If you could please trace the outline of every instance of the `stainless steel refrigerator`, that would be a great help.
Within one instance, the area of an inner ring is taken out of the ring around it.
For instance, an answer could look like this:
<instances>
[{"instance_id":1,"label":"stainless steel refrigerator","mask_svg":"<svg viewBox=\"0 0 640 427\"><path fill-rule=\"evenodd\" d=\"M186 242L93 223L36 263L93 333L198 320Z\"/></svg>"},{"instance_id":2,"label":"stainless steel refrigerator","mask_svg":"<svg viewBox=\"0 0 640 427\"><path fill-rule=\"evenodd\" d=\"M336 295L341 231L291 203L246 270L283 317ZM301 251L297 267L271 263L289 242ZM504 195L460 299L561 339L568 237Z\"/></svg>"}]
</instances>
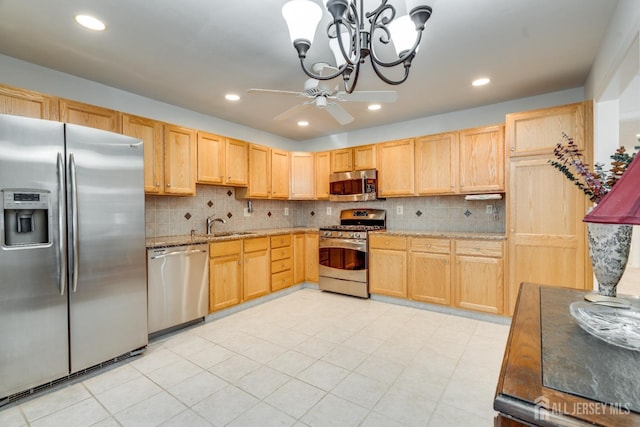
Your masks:
<instances>
[{"instance_id":1,"label":"stainless steel refrigerator","mask_svg":"<svg viewBox=\"0 0 640 427\"><path fill-rule=\"evenodd\" d=\"M28 390L145 347L147 343L147 307L143 169L143 146L140 140L100 130L56 122L0 115L0 301L0 406Z\"/></svg>"}]
</instances>

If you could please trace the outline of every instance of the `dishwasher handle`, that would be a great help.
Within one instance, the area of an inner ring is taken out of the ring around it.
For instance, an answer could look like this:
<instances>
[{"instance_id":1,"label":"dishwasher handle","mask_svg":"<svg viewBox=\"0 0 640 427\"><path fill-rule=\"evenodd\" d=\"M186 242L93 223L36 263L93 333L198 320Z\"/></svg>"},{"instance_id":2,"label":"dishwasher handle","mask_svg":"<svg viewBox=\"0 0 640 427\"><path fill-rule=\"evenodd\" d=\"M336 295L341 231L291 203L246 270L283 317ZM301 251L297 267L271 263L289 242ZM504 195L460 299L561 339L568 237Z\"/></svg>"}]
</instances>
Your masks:
<instances>
[{"instance_id":1,"label":"dishwasher handle","mask_svg":"<svg viewBox=\"0 0 640 427\"><path fill-rule=\"evenodd\" d=\"M203 250L195 249L196 250L177 251L173 251L152 256L149 258L153 260L155 259L159 259L171 256L182 255L188 255L200 253L207 253L207 250Z\"/></svg>"}]
</instances>

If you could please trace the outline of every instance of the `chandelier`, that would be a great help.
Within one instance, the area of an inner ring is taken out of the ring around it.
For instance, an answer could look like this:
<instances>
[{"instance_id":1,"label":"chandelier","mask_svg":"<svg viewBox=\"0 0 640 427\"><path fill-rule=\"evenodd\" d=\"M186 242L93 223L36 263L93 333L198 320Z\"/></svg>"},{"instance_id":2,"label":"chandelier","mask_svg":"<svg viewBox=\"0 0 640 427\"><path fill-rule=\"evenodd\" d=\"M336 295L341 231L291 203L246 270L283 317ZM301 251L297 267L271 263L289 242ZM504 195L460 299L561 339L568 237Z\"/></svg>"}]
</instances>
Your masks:
<instances>
[{"instance_id":1,"label":"chandelier","mask_svg":"<svg viewBox=\"0 0 640 427\"><path fill-rule=\"evenodd\" d=\"M363 0L321 0L333 19L326 30L329 41L329 46L336 60L336 66L309 69L304 61L313 41L317 26L322 17L322 8L311 0L291 0L282 7L282 14L288 25L291 41L298 54L303 71L310 77L317 80L328 80L342 76L346 93L352 93L356 86L361 65L368 56L373 69L378 77L388 84L395 85L403 83L408 77L411 63L417 52L426 21L431 17L432 7L424 5L413 8L408 15L396 17L396 9L385 0L381 0L379 5L375 10L364 13ZM375 48L379 42L379 48L392 42L397 56L386 61L382 59ZM393 79L385 76L382 69L395 67L401 64L404 68L404 73L399 79Z\"/></svg>"}]
</instances>

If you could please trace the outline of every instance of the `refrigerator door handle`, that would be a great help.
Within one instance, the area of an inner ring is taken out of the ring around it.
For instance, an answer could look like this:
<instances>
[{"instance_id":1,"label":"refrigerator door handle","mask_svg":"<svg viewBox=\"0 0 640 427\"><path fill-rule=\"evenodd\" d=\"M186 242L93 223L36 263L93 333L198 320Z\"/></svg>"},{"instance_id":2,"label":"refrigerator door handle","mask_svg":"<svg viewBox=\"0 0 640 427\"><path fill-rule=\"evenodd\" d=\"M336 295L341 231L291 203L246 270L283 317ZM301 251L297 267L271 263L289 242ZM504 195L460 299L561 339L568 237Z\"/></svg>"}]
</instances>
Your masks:
<instances>
[{"instance_id":1,"label":"refrigerator door handle","mask_svg":"<svg viewBox=\"0 0 640 427\"><path fill-rule=\"evenodd\" d=\"M76 168L74 154L70 153L69 164L70 169L69 172L71 184L70 192L71 200L72 244L72 260L71 264L72 274L72 289L74 293L77 291L79 263L79 245L78 222L78 206L77 183Z\"/></svg>"},{"instance_id":2,"label":"refrigerator door handle","mask_svg":"<svg viewBox=\"0 0 640 427\"><path fill-rule=\"evenodd\" d=\"M64 179L65 173L63 158L62 153L58 153L57 160L58 184L58 230L59 234L58 245L59 273L58 282L60 295L64 295L67 284L67 252L66 250L67 242L65 226L66 213L65 202L65 183Z\"/></svg>"}]
</instances>

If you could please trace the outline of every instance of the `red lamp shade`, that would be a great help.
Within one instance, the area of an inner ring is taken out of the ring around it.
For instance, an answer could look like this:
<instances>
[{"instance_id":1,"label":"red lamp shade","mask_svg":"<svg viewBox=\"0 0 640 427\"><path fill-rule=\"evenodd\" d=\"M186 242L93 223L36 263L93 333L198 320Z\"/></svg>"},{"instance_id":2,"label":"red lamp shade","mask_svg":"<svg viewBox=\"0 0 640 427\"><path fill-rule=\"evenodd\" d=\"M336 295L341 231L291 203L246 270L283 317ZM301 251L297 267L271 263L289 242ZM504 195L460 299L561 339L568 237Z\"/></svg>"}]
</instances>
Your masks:
<instances>
[{"instance_id":1,"label":"red lamp shade","mask_svg":"<svg viewBox=\"0 0 640 427\"><path fill-rule=\"evenodd\" d=\"M590 213L584 218L583 222L620 224L640 225L640 155L637 155L630 164L622 175L620 179Z\"/></svg>"}]
</instances>

